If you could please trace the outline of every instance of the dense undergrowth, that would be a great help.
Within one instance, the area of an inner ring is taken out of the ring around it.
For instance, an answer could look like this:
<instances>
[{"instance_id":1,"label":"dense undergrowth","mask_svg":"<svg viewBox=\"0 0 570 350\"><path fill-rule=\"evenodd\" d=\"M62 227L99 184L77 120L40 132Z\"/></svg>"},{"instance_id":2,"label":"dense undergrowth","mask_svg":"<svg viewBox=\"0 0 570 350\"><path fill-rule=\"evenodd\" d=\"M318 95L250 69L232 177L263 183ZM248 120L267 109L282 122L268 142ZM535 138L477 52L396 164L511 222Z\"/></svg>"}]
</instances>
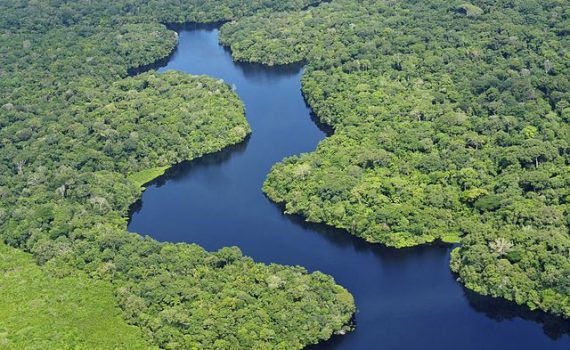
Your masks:
<instances>
[{"instance_id":1,"label":"dense undergrowth","mask_svg":"<svg viewBox=\"0 0 570 350\"><path fill-rule=\"evenodd\" d=\"M303 214L311 222L323 222L343 229L366 240L396 247L407 247L439 240L462 242L461 247L453 252L451 266L466 286L478 292L570 317L570 2L557 0L445 1L372 1L336 0L312 9L254 16L222 26L221 41L230 46L236 59L271 64L305 61L308 65L303 81L303 93L320 120L333 126L336 134L322 142L314 153L293 157L275 166L263 188L273 201L285 203L287 212Z\"/></svg>"}]
</instances>

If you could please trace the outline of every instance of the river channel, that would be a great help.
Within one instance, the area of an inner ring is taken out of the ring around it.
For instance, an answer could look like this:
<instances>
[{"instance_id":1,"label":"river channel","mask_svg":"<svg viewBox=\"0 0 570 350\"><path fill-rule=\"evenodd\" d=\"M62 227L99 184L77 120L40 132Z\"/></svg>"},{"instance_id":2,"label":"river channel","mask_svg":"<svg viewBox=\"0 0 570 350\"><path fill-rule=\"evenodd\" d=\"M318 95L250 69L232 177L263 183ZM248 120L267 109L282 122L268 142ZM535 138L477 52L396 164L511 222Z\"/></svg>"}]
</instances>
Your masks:
<instances>
[{"instance_id":1,"label":"river channel","mask_svg":"<svg viewBox=\"0 0 570 350\"><path fill-rule=\"evenodd\" d=\"M405 250L390 249L367 243L344 232L319 225L308 224L298 217L284 215L282 208L268 200L261 191L262 184L272 166L285 157L314 150L319 142L327 136L327 130L316 123L301 94L302 66L272 67L234 62L229 51L218 44L218 31L216 27L201 26L180 31L178 49L160 71L173 70L219 78L234 86L246 109L246 116L254 132L246 142L224 151L173 167L162 177L151 183L133 212L129 226L130 231L150 235L160 241L196 243L211 251L226 246L234 245L258 262L300 265L311 271L318 270L331 275L354 295L358 309L355 332L337 337L309 349L360 350L383 349L478 349L541 349L570 349L570 322L538 312L532 312L509 303L473 294L457 283L448 265L451 246L438 244Z\"/></svg>"}]
</instances>

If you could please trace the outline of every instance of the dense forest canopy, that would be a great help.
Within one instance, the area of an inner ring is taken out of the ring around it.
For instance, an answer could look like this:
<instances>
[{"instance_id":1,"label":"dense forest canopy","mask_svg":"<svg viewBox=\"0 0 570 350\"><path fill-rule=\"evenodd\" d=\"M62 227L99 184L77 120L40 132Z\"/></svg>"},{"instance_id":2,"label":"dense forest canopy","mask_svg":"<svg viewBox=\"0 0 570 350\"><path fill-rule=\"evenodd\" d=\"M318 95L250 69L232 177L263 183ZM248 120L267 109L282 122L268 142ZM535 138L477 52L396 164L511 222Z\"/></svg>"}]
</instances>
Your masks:
<instances>
[{"instance_id":1,"label":"dense forest canopy","mask_svg":"<svg viewBox=\"0 0 570 350\"><path fill-rule=\"evenodd\" d=\"M2 279L3 296L15 305L0 305L11 314L34 299L38 289L50 287L51 293L71 293L69 306L78 305L76 314L58 313L71 320L84 318L83 312L99 317L87 304L96 297L99 305L111 317L120 313L129 324L141 327L133 332L117 320L117 334L145 334L146 340L166 349L298 349L329 337L335 332L345 329L354 311L353 297L330 277L317 272L309 274L303 268L258 264L243 256L238 248L227 248L211 253L195 245L163 243L125 231L129 207L141 195L142 185L170 165L216 151L242 141L250 133L242 104L229 86L222 81L172 72L161 74L152 71L133 76L128 74L168 56L175 48L178 36L160 23L193 21L202 22L225 21L262 11L301 10L315 4L309 1L227 1L5 1L0 3L0 238L11 247L1 246ZM93 338L77 339L78 330L70 325L23 313L18 321L11 318L0 330L0 344L15 347L61 348L62 341L77 348L122 346L118 344L92 343ZM24 338L17 328L43 321L42 333ZM68 338L49 337L58 325L70 331ZM41 269L32 266L14 247L32 254ZM26 269L15 269L9 265L10 256L25 261ZM14 281L32 280L36 283L25 290ZM38 311L60 310L62 306L56 303ZM78 293L84 288L90 288L89 293ZM10 293L20 291L21 299Z\"/></svg>"},{"instance_id":2,"label":"dense forest canopy","mask_svg":"<svg viewBox=\"0 0 570 350\"><path fill-rule=\"evenodd\" d=\"M63 290L89 283L104 296L101 307L114 309L109 296L112 290L126 322L140 327L149 341L164 348L257 348L296 349L326 338L346 325L355 309L351 295L328 276L299 268L256 264L233 247L210 253L195 245L161 243L126 231L127 208L139 197L142 184L176 162L213 152L244 139L250 131L240 101L227 85L211 78L149 72L129 77L129 73L170 55L178 38L164 24L191 22L224 22L220 36L237 60L275 64L306 62L303 93L320 120L331 125L336 132L312 153L286 159L272 170L263 189L271 199L284 204L287 212L302 214L310 221L337 226L368 241L400 248L441 240L462 243L452 254L451 267L468 288L570 318L570 3L565 0L473 0L469 1L309 0L208 1L202 0L0 1L0 236L12 248L1 246L3 256L18 256L15 247L30 253L43 268L14 269L1 259L2 283L38 276L36 288L53 283ZM0 329L0 343L23 344L11 329ZM84 294L74 299L79 306L95 296ZM121 323L117 332L129 332Z\"/></svg>"},{"instance_id":3,"label":"dense forest canopy","mask_svg":"<svg viewBox=\"0 0 570 350\"><path fill-rule=\"evenodd\" d=\"M304 61L308 64L303 81L303 93L318 117L335 128L335 135L322 142L314 153L293 157L275 166L263 187L269 198L285 204L288 213L300 213L313 222L324 222L343 229L366 240L396 247L406 247L438 240L462 242L452 255L452 267L466 286L478 292L570 317L570 2L561 0L377 1L336 0L315 8L250 17L222 27L221 40L232 48L235 59L276 64Z\"/></svg>"}]
</instances>

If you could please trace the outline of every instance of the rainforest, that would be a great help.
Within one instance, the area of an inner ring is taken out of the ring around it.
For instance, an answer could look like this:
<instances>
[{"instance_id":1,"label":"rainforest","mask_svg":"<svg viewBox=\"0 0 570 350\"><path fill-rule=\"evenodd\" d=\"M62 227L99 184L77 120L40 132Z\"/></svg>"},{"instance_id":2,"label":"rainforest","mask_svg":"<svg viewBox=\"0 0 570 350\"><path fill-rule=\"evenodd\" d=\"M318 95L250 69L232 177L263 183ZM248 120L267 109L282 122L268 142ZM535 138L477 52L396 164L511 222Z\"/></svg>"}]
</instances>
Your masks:
<instances>
[{"instance_id":1,"label":"rainforest","mask_svg":"<svg viewBox=\"0 0 570 350\"><path fill-rule=\"evenodd\" d=\"M243 71L257 72L257 84L268 84L260 71L268 69L283 75L303 74L298 90L324 133L306 144L291 129L285 138L298 145L260 167L263 185L253 188L237 183L267 206L301 220L308 227L334 228L333 235L354 238L362 252L380 245L379 255L391 256L416 249L444 249L451 283L469 293L507 302L521 318L554 320L566 330L570 312L570 3L563 0L382 1L256 0L112 0L15 0L0 2L0 347L10 349L38 348L117 349L301 349L314 344L333 349L330 338L358 335L361 292L332 269L293 257L271 260L229 240L202 247L200 239L169 239L159 234L161 222L153 217L157 232L146 232L147 224L137 227L137 205L142 216L149 199L138 202L146 188L155 192L157 179L172 177L180 163L200 168L199 161L256 144L255 112L241 85L219 78L216 71L188 75L184 70L156 70L179 56L177 49L189 24L211 24L227 52ZM254 224L229 233L246 237L261 225L265 209L253 212ZM199 236L208 233L195 220L175 229ZM358 273L355 260L336 252L333 259ZM549 345L563 347L570 332L561 331ZM278 149L280 138L270 137L260 150ZM208 208L206 197L188 196L195 206ZM285 99L283 119L299 110ZM232 221L228 216L208 221L219 232L216 222ZM259 208L247 203L232 213ZM263 113L281 115L271 105ZM290 232L296 246L305 244ZM286 242L288 231L278 233Z\"/></svg>"}]
</instances>

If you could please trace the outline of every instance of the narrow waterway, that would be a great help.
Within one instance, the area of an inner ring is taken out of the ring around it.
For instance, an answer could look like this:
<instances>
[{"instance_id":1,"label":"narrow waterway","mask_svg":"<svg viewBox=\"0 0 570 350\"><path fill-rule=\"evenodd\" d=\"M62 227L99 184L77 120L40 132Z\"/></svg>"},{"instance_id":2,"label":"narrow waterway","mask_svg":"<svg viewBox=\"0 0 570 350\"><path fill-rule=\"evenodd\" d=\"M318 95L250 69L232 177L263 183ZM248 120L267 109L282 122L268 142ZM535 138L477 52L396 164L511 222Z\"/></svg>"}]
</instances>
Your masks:
<instances>
[{"instance_id":1,"label":"narrow waterway","mask_svg":"<svg viewBox=\"0 0 570 350\"><path fill-rule=\"evenodd\" d=\"M246 106L246 115L254 133L246 142L226 151L176 166L150 185L134 210L129 227L131 231L150 235L161 241L196 243L211 251L230 245L239 246L244 253L259 262L301 265L312 271L318 270L331 275L354 294L359 311L356 316L357 327L354 332L315 346L310 349L360 350L383 349L502 349L570 349L570 322L469 293L457 283L448 266L450 246L438 245L402 250L388 249L366 243L343 232L316 225L309 225L299 218L283 215L281 209L266 198L261 191L262 184L272 165L288 156L312 151L327 133L314 122L301 94L302 67L273 68L232 62L230 53L218 44L218 32L216 28L201 27L180 32L179 48L161 71L173 69L193 74L203 74L219 78L236 87L236 91Z\"/></svg>"}]
</instances>

